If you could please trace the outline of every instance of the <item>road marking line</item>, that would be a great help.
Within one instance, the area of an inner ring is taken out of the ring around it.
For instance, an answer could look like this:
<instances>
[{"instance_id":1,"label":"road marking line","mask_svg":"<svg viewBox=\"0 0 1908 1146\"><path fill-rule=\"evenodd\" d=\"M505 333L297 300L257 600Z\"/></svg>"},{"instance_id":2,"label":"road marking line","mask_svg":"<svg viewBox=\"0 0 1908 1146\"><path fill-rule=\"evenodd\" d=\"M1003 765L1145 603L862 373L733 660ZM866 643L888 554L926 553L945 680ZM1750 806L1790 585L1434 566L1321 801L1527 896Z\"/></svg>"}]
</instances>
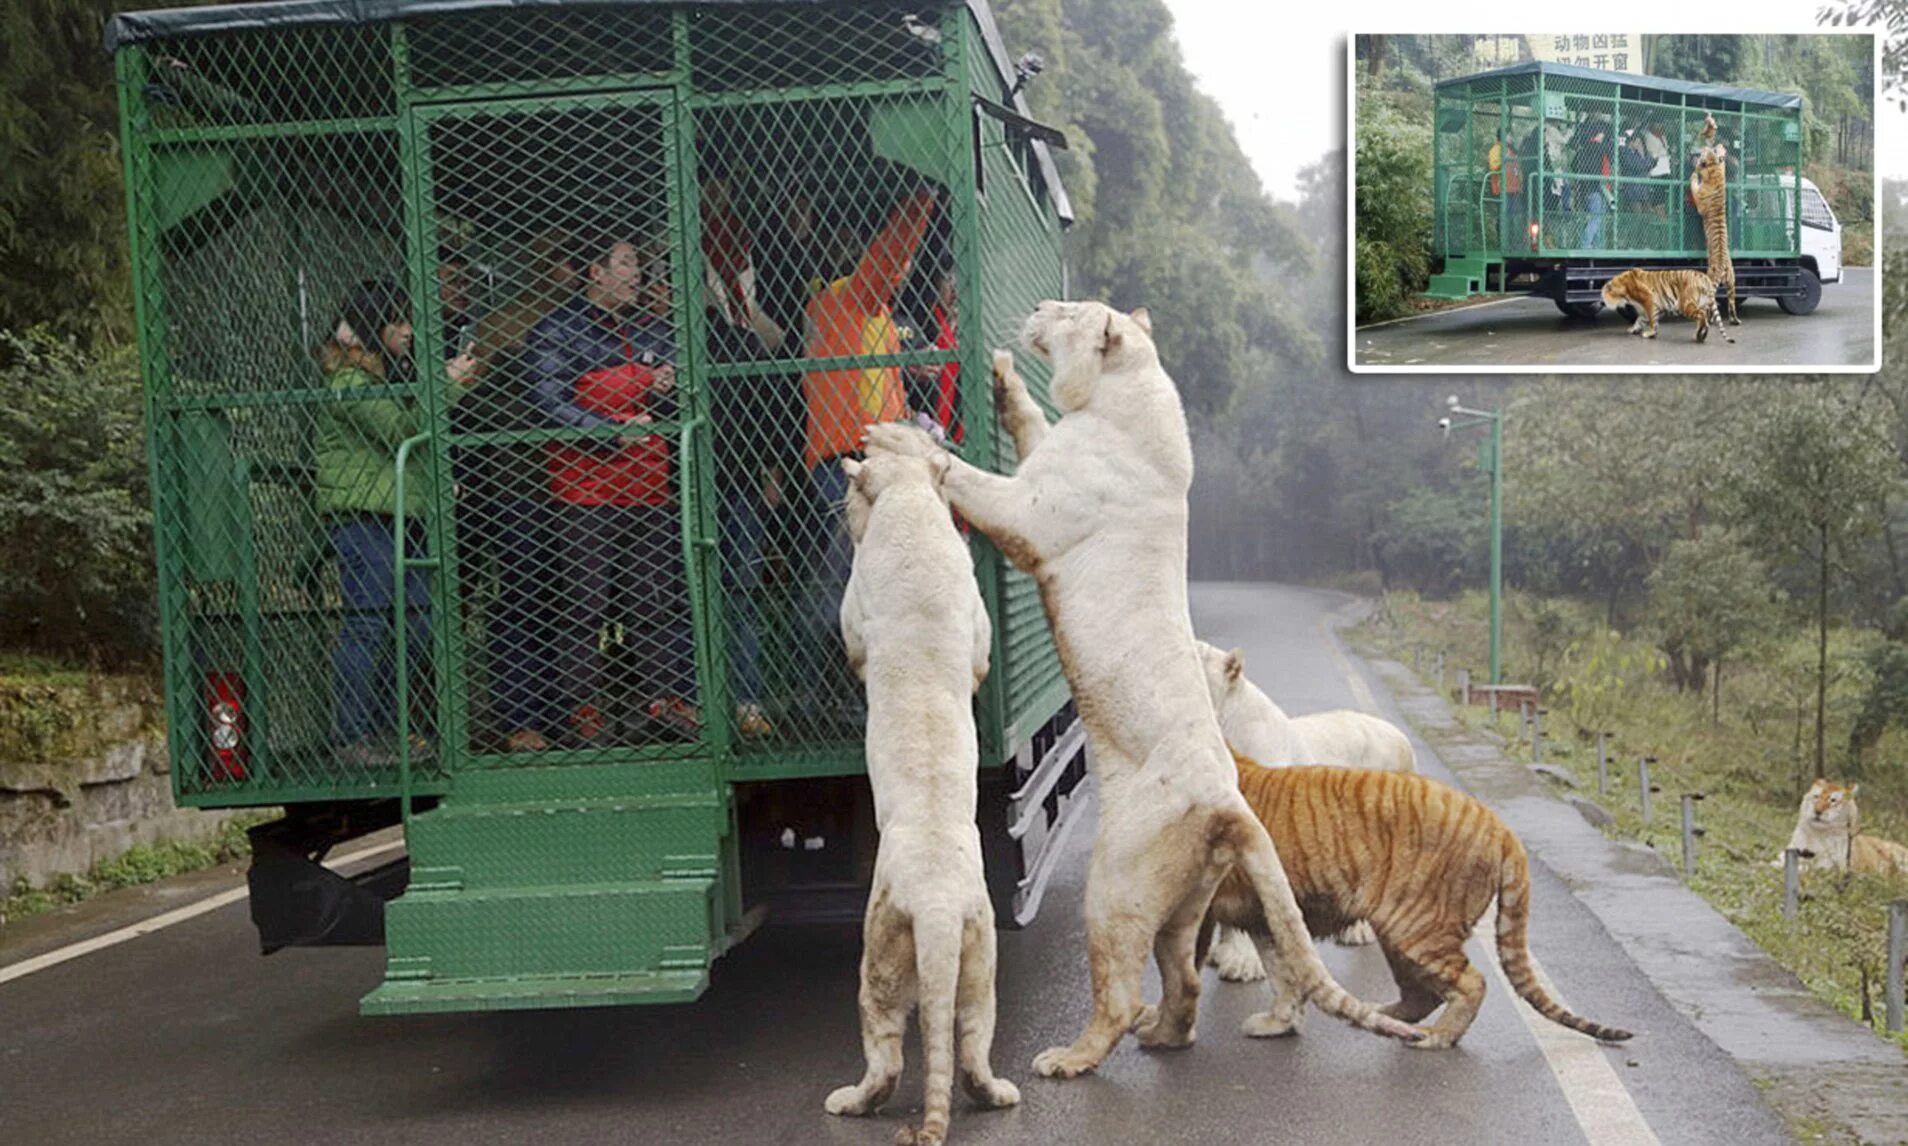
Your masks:
<instances>
[{"instance_id":1,"label":"road marking line","mask_svg":"<svg viewBox=\"0 0 1908 1146\"><path fill-rule=\"evenodd\" d=\"M1411 321L1491 307L1513 302L1526 301L1534 296L1519 294L1510 297L1433 311L1370 324L1354 328L1354 334Z\"/></svg>"},{"instance_id":2,"label":"road marking line","mask_svg":"<svg viewBox=\"0 0 1908 1146\"><path fill-rule=\"evenodd\" d=\"M1598 1041L1550 1022L1516 996L1499 963L1495 946L1496 908L1493 903L1473 932L1483 950L1484 960L1543 1054L1590 1146L1660 1146L1660 1141L1648 1124ZM1568 1009L1568 1005L1532 954L1529 960L1535 979L1552 998Z\"/></svg>"},{"instance_id":3,"label":"road marking line","mask_svg":"<svg viewBox=\"0 0 1908 1146\"><path fill-rule=\"evenodd\" d=\"M249 890L247 886L240 886L130 925L0 968L0 985L65 962L172 926L247 898ZM403 848L404 840L398 839L351 852L326 862L324 866L335 870L349 864Z\"/></svg>"},{"instance_id":4,"label":"road marking line","mask_svg":"<svg viewBox=\"0 0 1908 1146\"><path fill-rule=\"evenodd\" d=\"M1331 624L1331 614L1322 614L1319 621L1319 628L1329 653L1345 679L1353 696L1354 704L1360 711L1375 715L1380 712L1374 696L1362 676L1351 663L1340 647Z\"/></svg>"}]
</instances>

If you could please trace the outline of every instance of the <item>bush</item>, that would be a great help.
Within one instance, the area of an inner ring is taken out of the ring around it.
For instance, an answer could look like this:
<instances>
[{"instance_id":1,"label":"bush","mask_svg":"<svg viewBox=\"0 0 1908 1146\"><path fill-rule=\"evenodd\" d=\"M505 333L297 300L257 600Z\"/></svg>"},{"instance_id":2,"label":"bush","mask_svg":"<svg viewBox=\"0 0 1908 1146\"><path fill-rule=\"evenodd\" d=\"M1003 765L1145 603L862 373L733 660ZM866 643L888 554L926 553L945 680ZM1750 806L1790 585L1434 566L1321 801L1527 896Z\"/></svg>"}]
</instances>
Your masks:
<instances>
[{"instance_id":1,"label":"bush","mask_svg":"<svg viewBox=\"0 0 1908 1146\"><path fill-rule=\"evenodd\" d=\"M149 658L156 646L149 503L141 419L141 394L135 354L125 349L91 357L41 327L19 334L0 330L0 643L16 648L119 667Z\"/></svg>"},{"instance_id":2,"label":"bush","mask_svg":"<svg viewBox=\"0 0 1908 1146\"><path fill-rule=\"evenodd\" d=\"M1360 92L1357 128L1357 178L1355 196L1357 318L1361 321L1378 320L1407 312L1411 298L1427 287L1431 260L1433 209L1431 201L1432 140L1428 111L1413 115L1395 108L1384 93Z\"/></svg>"}]
</instances>

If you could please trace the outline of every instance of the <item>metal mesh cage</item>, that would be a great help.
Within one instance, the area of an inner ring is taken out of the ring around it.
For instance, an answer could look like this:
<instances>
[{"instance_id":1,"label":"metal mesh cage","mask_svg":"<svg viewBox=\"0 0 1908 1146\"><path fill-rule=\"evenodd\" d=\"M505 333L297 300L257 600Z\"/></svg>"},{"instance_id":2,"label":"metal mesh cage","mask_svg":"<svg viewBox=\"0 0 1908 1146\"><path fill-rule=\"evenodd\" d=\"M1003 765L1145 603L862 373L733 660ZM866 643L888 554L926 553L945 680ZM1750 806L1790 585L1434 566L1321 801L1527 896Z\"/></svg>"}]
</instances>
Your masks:
<instances>
[{"instance_id":1,"label":"metal mesh cage","mask_svg":"<svg viewBox=\"0 0 1908 1146\"><path fill-rule=\"evenodd\" d=\"M1434 114L1434 247L1443 256L1492 259L1561 256L1644 260L1697 258L1706 252L1701 219L1685 194L1706 113L1717 119L1720 141L1729 149L1728 204L1731 252L1738 257L1794 257L1799 250L1794 182L1801 167L1800 103L1784 107L1778 98L1720 88L1552 65L1522 65L1517 69L1451 81L1437 87Z\"/></svg>"},{"instance_id":2,"label":"metal mesh cage","mask_svg":"<svg viewBox=\"0 0 1908 1146\"><path fill-rule=\"evenodd\" d=\"M390 793L406 761L426 792L460 770L692 758L723 760L745 777L859 770L862 702L841 654L836 612L850 554L839 518L840 461L868 421L919 415L940 423L978 465L1010 464L984 384L987 347L1009 343L1035 300L1062 295L1059 191L1027 134L974 101L1011 102L997 59L964 5L596 5L403 10L258 30L155 31L117 44L141 340L148 385L161 591L178 792L187 803L254 803ZM983 750L997 764L1067 698L1035 591L977 539L977 571L996 626L996 671L981 699Z\"/></svg>"}]
</instances>

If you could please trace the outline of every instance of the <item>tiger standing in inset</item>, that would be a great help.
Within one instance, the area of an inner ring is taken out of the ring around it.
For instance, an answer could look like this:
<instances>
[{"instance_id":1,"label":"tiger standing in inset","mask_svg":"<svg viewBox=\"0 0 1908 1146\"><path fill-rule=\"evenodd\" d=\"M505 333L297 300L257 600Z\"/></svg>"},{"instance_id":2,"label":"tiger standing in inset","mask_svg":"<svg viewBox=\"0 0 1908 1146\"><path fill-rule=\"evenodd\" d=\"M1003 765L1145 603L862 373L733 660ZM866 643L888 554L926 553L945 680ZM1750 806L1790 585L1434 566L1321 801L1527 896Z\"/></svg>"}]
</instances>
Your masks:
<instances>
[{"instance_id":1,"label":"tiger standing in inset","mask_svg":"<svg viewBox=\"0 0 1908 1146\"><path fill-rule=\"evenodd\" d=\"M1712 324L1732 344L1735 340L1723 325L1716 301L1716 284L1706 273L1691 269L1651 270L1633 268L1616 276L1603 287L1601 297L1604 304L1614 308L1627 304L1635 308L1638 315L1629 332L1648 338L1656 338L1658 314L1676 313L1697 323L1696 342L1705 342Z\"/></svg>"},{"instance_id":2,"label":"tiger standing in inset","mask_svg":"<svg viewBox=\"0 0 1908 1146\"><path fill-rule=\"evenodd\" d=\"M1485 980L1464 954L1464 943L1494 898L1498 903L1496 931L1500 963L1514 991L1547 1019L1605 1041L1627 1040L1632 1033L1588 1021L1568 1011L1545 991L1532 968L1527 943L1530 890L1528 859L1519 840L1490 809L1472 797L1418 775L1324 767L1264 768L1234 752L1241 793L1274 838L1308 930L1315 936L1334 934L1356 919L1369 920L1401 991L1401 1000L1380 1010L1401 1021L1417 1023L1443 1004L1445 1010L1418 1047L1443 1048L1454 1046L1473 1022L1485 993ZM1305 995L1287 986L1287 960L1272 951L1259 901L1236 870L1221 883L1201 932L1201 960L1214 923L1241 928L1258 940L1272 970L1274 997L1270 1010L1245 1021L1246 1035L1269 1037L1296 1033Z\"/></svg>"},{"instance_id":3,"label":"tiger standing in inset","mask_svg":"<svg viewBox=\"0 0 1908 1146\"><path fill-rule=\"evenodd\" d=\"M1734 325L1740 325L1737 306L1734 268L1730 253L1727 217L1727 192L1725 180L1726 147L1704 146L1699 156L1696 170L1690 177L1689 192L1702 219L1707 248L1708 274L1718 294L1726 284L1730 303L1729 320ZM1710 120L1705 133L1706 138L1713 137L1714 123Z\"/></svg>"}]
</instances>

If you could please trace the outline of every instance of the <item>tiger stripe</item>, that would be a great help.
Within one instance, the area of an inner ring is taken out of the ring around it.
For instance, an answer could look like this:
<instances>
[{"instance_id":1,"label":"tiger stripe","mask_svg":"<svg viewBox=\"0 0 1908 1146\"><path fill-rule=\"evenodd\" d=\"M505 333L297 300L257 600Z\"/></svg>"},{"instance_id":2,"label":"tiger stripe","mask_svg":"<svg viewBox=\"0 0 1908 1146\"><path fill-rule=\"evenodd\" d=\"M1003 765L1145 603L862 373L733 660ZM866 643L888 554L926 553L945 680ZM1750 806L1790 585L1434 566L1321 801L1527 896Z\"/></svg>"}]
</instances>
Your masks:
<instances>
[{"instance_id":1,"label":"tiger stripe","mask_svg":"<svg viewBox=\"0 0 1908 1146\"><path fill-rule=\"evenodd\" d=\"M1398 983L1401 999L1381 1011L1404 1022L1419 1022L1441 1006L1446 1009L1422 1046L1453 1046L1471 1024L1484 995L1484 978L1464 954L1463 944L1494 899L1498 904L1497 944L1500 964L1511 989L1551 1022L1609 1042L1628 1039L1630 1032L1584 1019L1567 1010L1546 991L1534 971L1526 940L1531 897L1527 854L1515 835L1484 803L1416 774L1316 767L1264 768L1234 752L1241 792L1272 837L1306 927L1315 936L1331 935L1359 918L1370 921ZM1213 921L1264 937L1267 921L1244 875L1235 870L1222 884L1212 904ZM1300 1000L1279 1000L1276 986L1273 1017ZM1294 984L1304 997L1311 988Z\"/></svg>"}]
</instances>

